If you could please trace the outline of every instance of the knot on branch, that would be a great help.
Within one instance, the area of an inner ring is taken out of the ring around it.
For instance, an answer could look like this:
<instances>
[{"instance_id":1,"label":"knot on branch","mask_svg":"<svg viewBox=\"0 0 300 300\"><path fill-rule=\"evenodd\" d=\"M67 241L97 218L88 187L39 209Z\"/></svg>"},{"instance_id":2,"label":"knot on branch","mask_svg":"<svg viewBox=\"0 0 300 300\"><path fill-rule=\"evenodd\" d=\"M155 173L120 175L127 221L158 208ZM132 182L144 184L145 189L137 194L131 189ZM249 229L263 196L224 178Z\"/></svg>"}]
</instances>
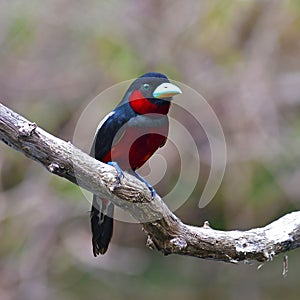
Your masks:
<instances>
[{"instance_id":1,"label":"knot on branch","mask_svg":"<svg viewBox=\"0 0 300 300\"><path fill-rule=\"evenodd\" d=\"M26 122L21 121L16 124L16 125L18 129L18 136L21 137L25 137L32 136L32 135L37 127L36 123Z\"/></svg>"},{"instance_id":2,"label":"knot on branch","mask_svg":"<svg viewBox=\"0 0 300 300\"><path fill-rule=\"evenodd\" d=\"M59 174L62 169L63 171L64 167L65 166L62 166L55 162L50 163L47 167L47 168L49 171L50 172L54 174Z\"/></svg>"},{"instance_id":3,"label":"knot on branch","mask_svg":"<svg viewBox=\"0 0 300 300\"><path fill-rule=\"evenodd\" d=\"M187 243L185 239L179 238L172 238L174 239L170 240L171 248L172 246L173 250L177 252L177 251L181 251L185 249L187 247Z\"/></svg>"}]
</instances>

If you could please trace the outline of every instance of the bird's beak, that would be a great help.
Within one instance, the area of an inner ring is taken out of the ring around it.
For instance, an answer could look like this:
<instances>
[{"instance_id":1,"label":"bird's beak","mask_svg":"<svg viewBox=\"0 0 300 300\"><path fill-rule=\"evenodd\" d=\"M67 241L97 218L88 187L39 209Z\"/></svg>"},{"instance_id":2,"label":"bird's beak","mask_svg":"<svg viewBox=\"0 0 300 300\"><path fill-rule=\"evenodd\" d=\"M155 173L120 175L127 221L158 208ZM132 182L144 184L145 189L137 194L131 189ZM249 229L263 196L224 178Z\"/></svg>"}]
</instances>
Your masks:
<instances>
[{"instance_id":1,"label":"bird's beak","mask_svg":"<svg viewBox=\"0 0 300 300\"><path fill-rule=\"evenodd\" d=\"M182 92L179 87L173 84L169 83L163 83L160 85L154 90L153 95L154 98L162 99L165 98L169 98L178 94L182 94Z\"/></svg>"}]
</instances>

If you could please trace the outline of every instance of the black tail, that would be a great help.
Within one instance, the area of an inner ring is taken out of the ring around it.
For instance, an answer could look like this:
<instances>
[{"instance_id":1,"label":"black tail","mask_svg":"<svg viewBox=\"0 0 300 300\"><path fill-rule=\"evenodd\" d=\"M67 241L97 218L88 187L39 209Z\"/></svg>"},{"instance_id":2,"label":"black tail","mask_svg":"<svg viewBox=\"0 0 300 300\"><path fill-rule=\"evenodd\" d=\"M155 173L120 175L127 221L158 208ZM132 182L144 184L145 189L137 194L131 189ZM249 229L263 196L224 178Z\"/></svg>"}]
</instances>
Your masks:
<instances>
[{"instance_id":1,"label":"black tail","mask_svg":"<svg viewBox=\"0 0 300 300\"><path fill-rule=\"evenodd\" d=\"M92 241L93 249L93 253L95 257L100 254L105 254L111 239L113 231L113 220L114 206L111 201L104 200L94 195L93 198L93 204L90 215L91 219Z\"/></svg>"}]
</instances>

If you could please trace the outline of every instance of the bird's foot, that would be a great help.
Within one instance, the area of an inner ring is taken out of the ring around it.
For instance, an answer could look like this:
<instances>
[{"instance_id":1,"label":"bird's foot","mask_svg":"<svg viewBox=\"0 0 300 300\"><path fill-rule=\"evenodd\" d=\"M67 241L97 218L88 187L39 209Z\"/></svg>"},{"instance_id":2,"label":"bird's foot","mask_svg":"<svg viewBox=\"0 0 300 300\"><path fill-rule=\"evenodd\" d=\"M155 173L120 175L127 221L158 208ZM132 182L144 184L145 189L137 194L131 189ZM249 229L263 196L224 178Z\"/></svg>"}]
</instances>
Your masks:
<instances>
[{"instance_id":1,"label":"bird's foot","mask_svg":"<svg viewBox=\"0 0 300 300\"><path fill-rule=\"evenodd\" d=\"M117 175L118 183L121 184L121 180L124 178L124 174L122 169L120 167L118 163L114 161L110 161L112 162L107 162L108 165L112 166L116 169L117 173Z\"/></svg>"},{"instance_id":2,"label":"bird's foot","mask_svg":"<svg viewBox=\"0 0 300 300\"><path fill-rule=\"evenodd\" d=\"M151 184L147 181L140 175L136 172L134 171L135 176L144 183L146 184L146 185L149 189L150 190L152 199L154 199L156 197L157 193L156 191Z\"/></svg>"}]
</instances>

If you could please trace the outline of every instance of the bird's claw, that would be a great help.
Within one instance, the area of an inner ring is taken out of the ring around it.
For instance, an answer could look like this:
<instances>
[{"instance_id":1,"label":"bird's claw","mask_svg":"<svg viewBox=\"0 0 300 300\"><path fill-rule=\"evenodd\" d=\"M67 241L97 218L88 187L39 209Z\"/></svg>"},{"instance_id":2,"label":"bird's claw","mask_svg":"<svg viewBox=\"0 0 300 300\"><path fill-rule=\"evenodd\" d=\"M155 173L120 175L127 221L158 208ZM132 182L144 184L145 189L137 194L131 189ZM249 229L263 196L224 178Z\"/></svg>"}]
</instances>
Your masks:
<instances>
[{"instance_id":1,"label":"bird's claw","mask_svg":"<svg viewBox=\"0 0 300 300\"><path fill-rule=\"evenodd\" d=\"M157 195L157 193L156 191L151 184L147 181L140 175L136 172L135 171L133 172L136 177L144 183L145 183L149 190L150 190L151 194L152 201ZM121 184L121 180L124 178L124 174L122 169L120 167L118 163L114 161L110 161L112 162L107 162L107 164L112 166L116 169L117 173L118 183Z\"/></svg>"},{"instance_id":2,"label":"bird's claw","mask_svg":"<svg viewBox=\"0 0 300 300\"><path fill-rule=\"evenodd\" d=\"M112 162L107 162L108 165L112 166L116 169L117 173L117 175L118 183L121 184L121 180L124 178L124 174L122 169L120 167L118 163L114 161L110 161Z\"/></svg>"},{"instance_id":3,"label":"bird's claw","mask_svg":"<svg viewBox=\"0 0 300 300\"><path fill-rule=\"evenodd\" d=\"M157 196L157 194L156 190L153 188L154 187L149 184L148 188L149 188L151 192L151 196L152 200Z\"/></svg>"},{"instance_id":4,"label":"bird's claw","mask_svg":"<svg viewBox=\"0 0 300 300\"><path fill-rule=\"evenodd\" d=\"M147 181L140 175L136 172L134 172L135 176L140 180L145 183L149 190L150 190L151 194L152 201L157 195L157 192L156 191L151 184Z\"/></svg>"}]
</instances>

